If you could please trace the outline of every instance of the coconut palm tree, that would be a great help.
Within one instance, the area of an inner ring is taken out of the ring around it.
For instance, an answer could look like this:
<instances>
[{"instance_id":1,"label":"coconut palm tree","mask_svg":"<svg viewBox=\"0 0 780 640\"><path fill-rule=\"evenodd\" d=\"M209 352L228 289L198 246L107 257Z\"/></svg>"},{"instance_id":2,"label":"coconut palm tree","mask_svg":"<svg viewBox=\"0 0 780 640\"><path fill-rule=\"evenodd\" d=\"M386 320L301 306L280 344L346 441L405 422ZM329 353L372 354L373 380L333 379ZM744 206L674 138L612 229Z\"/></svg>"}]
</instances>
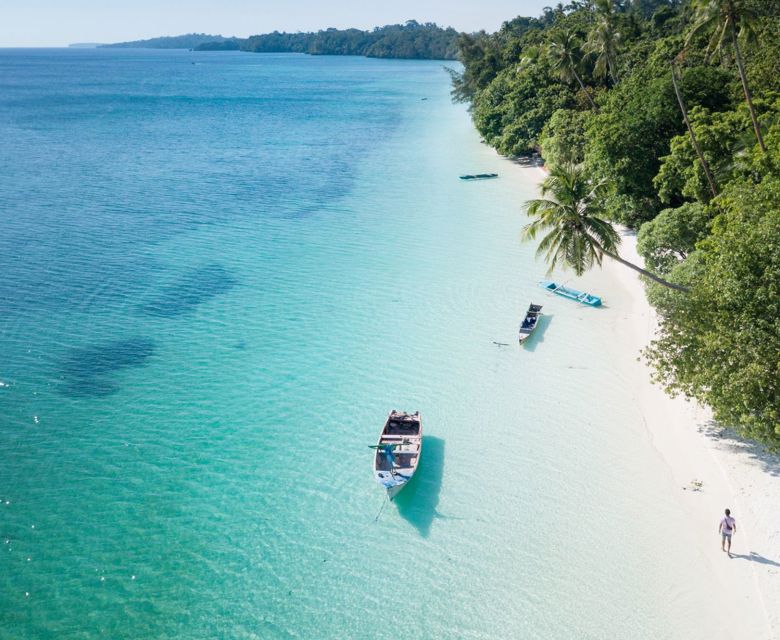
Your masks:
<instances>
[{"instance_id":1,"label":"coconut palm tree","mask_svg":"<svg viewBox=\"0 0 780 640\"><path fill-rule=\"evenodd\" d=\"M604 79L611 78L614 85L619 82L616 60L621 38L615 27L614 10L611 0L597 0L596 4L597 20L588 37L585 47L586 52L594 56L594 75Z\"/></svg>"},{"instance_id":2,"label":"coconut palm tree","mask_svg":"<svg viewBox=\"0 0 780 640\"><path fill-rule=\"evenodd\" d=\"M595 112L599 110L583 82L578 70L581 56L579 40L574 32L566 30L561 30L552 35L548 44L547 50L553 66L563 82L570 82L575 79Z\"/></svg>"},{"instance_id":3,"label":"coconut palm tree","mask_svg":"<svg viewBox=\"0 0 780 640\"><path fill-rule=\"evenodd\" d=\"M746 42L753 36L755 26L760 19L758 14L752 10L745 0L692 0L695 21L687 40L686 46L695 35L706 32L711 34L708 50L708 54L717 51L721 53L727 42L733 46L735 58L745 98L750 114L757 140L762 151L766 151L761 129L756 116L749 87L739 41Z\"/></svg>"},{"instance_id":4,"label":"coconut palm tree","mask_svg":"<svg viewBox=\"0 0 780 640\"><path fill-rule=\"evenodd\" d=\"M587 177L581 165L561 164L553 167L541 187L542 198L531 200L525 203L526 212L535 220L523 228L523 239L534 239L539 232L547 231L537 247L537 256L542 255L552 271L558 265L572 268L578 276L595 265L601 266L604 254L659 284L680 291L687 291L686 287L668 281L620 257L618 253L620 238L612 224L600 217L604 212L603 206L604 182L593 184Z\"/></svg>"},{"instance_id":5,"label":"coconut palm tree","mask_svg":"<svg viewBox=\"0 0 780 640\"><path fill-rule=\"evenodd\" d=\"M528 46L523 49L516 68L516 73L521 74L538 63L542 51L540 47L536 46Z\"/></svg>"},{"instance_id":6,"label":"coconut palm tree","mask_svg":"<svg viewBox=\"0 0 780 640\"><path fill-rule=\"evenodd\" d=\"M621 35L616 32L608 20L600 19L589 35L585 47L586 51L594 56L594 76L605 79L609 77L615 85L620 81L616 66L616 58Z\"/></svg>"}]
</instances>

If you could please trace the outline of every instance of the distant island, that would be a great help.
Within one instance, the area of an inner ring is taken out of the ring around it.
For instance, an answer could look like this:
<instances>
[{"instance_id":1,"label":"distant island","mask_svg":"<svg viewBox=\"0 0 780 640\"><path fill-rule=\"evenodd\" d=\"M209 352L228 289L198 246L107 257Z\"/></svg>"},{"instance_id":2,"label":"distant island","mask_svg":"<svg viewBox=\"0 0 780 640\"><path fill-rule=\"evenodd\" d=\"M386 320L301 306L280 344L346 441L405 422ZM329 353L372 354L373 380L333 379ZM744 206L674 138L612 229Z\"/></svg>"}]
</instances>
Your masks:
<instances>
[{"instance_id":1,"label":"distant island","mask_svg":"<svg viewBox=\"0 0 780 640\"><path fill-rule=\"evenodd\" d=\"M139 48L162 49L194 49L205 43L218 43L231 39L218 35L200 34L193 33L176 36L166 36L148 39L109 44L97 45L106 48Z\"/></svg>"},{"instance_id":2,"label":"distant island","mask_svg":"<svg viewBox=\"0 0 780 640\"><path fill-rule=\"evenodd\" d=\"M105 45L101 43L73 43L68 45L69 48L97 48Z\"/></svg>"},{"instance_id":3,"label":"distant island","mask_svg":"<svg viewBox=\"0 0 780 640\"><path fill-rule=\"evenodd\" d=\"M315 32L300 32L296 33L276 32L241 38L193 34L103 45L105 47L171 49L193 49L199 51L241 51L265 53L277 53L290 52L317 55L351 55L382 58L453 60L457 58L457 40L459 33L451 28L443 28L434 23L422 24L412 20L402 24L388 25L368 31L356 29L328 29Z\"/></svg>"}]
</instances>

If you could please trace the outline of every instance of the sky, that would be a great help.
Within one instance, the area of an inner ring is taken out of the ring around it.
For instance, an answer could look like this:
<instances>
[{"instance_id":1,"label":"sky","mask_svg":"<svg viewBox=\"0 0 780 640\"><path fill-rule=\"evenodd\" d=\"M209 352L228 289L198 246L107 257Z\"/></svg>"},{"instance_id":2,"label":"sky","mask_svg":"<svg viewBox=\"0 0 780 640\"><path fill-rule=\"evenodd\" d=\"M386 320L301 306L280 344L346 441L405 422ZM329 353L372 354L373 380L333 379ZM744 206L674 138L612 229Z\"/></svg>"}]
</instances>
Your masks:
<instances>
[{"instance_id":1,"label":"sky","mask_svg":"<svg viewBox=\"0 0 780 640\"><path fill-rule=\"evenodd\" d=\"M556 4L554 0L427 0L0 0L0 47L66 46L71 43L88 42L106 43L194 32L243 37L273 31L308 31L331 27L341 28L355 27L364 29L414 19L420 22L436 22L442 26L451 26L460 31L495 30L506 20L521 15L538 16L544 7Z\"/></svg>"}]
</instances>

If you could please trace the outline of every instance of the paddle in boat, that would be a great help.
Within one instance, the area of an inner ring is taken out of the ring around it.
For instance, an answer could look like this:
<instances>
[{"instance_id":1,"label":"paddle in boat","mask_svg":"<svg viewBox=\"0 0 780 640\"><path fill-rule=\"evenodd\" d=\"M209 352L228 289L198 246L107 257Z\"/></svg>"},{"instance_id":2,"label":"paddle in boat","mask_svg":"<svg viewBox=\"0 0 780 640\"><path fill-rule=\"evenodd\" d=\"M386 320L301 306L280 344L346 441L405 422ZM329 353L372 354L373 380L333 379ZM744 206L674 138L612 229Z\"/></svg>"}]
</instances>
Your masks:
<instances>
[{"instance_id":1,"label":"paddle in boat","mask_svg":"<svg viewBox=\"0 0 780 640\"><path fill-rule=\"evenodd\" d=\"M460 178L462 180L481 180L486 179L497 178L499 174L493 173L485 173L481 174L473 174L461 175Z\"/></svg>"},{"instance_id":2,"label":"paddle in boat","mask_svg":"<svg viewBox=\"0 0 780 640\"><path fill-rule=\"evenodd\" d=\"M519 328L519 343L522 345L530 336L537 326L541 315L542 305L530 304L522 323Z\"/></svg>"},{"instance_id":3,"label":"paddle in boat","mask_svg":"<svg viewBox=\"0 0 780 640\"><path fill-rule=\"evenodd\" d=\"M408 482L415 473L420 459L422 442L422 424L419 412L411 413L401 412L393 410L389 413L377 445L371 446L375 450L374 463L374 473L376 481L386 489L388 497L392 500Z\"/></svg>"},{"instance_id":4,"label":"paddle in boat","mask_svg":"<svg viewBox=\"0 0 780 640\"><path fill-rule=\"evenodd\" d=\"M551 281L541 281L539 286L553 293L576 301L589 306L596 307L601 306L601 298L590 294L563 286Z\"/></svg>"}]
</instances>

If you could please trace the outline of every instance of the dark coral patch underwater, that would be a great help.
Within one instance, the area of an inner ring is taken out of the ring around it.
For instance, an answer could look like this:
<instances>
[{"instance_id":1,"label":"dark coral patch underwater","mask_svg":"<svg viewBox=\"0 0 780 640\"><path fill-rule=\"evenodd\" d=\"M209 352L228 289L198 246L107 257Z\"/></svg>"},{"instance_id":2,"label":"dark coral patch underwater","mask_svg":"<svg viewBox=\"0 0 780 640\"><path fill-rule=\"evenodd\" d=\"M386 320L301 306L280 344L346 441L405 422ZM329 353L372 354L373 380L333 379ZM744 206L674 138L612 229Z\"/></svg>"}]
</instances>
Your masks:
<instances>
[{"instance_id":1,"label":"dark coral patch underwater","mask_svg":"<svg viewBox=\"0 0 780 640\"><path fill-rule=\"evenodd\" d=\"M169 318L192 314L198 306L228 291L239 283L230 271L221 265L214 263L190 271L174 283L163 289L161 293L149 302L141 306L140 310L147 315Z\"/></svg>"},{"instance_id":2,"label":"dark coral patch underwater","mask_svg":"<svg viewBox=\"0 0 780 640\"><path fill-rule=\"evenodd\" d=\"M139 337L112 341L107 343L71 350L60 365L61 377L65 381L64 394L75 397L96 397L109 395L119 390L119 386L109 375L122 369L141 366L155 354L156 346L153 340Z\"/></svg>"}]
</instances>

